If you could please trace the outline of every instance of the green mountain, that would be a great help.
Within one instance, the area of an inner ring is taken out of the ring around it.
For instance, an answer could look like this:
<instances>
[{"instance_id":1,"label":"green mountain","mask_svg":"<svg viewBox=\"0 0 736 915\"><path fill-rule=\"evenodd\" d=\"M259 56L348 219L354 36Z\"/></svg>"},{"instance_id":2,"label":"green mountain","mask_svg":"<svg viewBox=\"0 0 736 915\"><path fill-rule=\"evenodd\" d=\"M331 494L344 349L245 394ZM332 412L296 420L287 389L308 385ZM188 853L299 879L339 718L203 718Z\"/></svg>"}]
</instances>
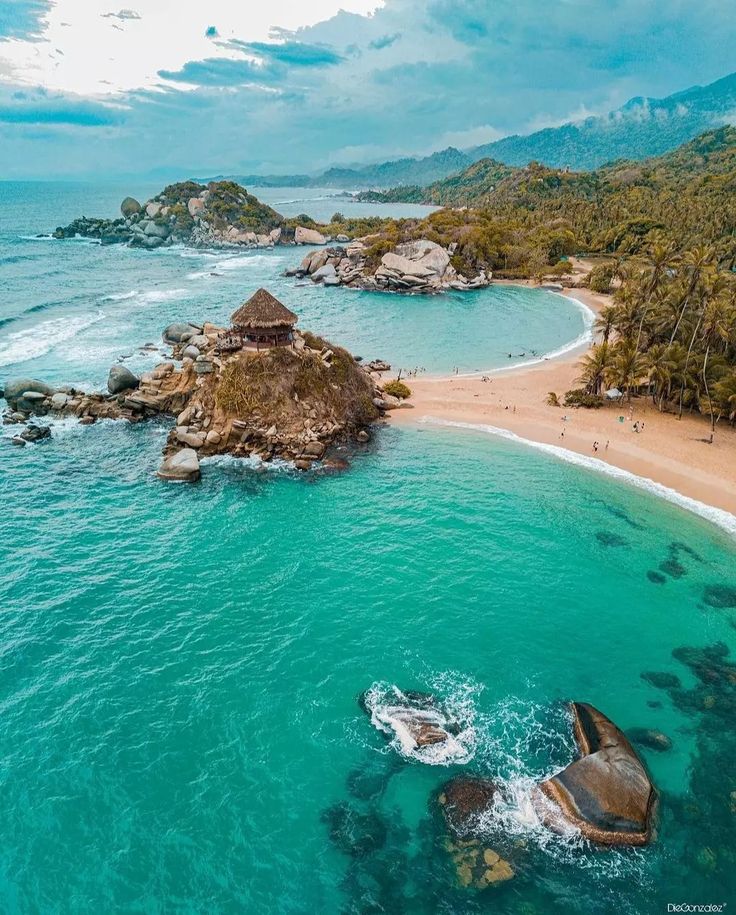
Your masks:
<instances>
[{"instance_id":1,"label":"green mountain","mask_svg":"<svg viewBox=\"0 0 736 915\"><path fill-rule=\"evenodd\" d=\"M662 99L634 98L621 108L607 115L589 118L582 122L538 131L526 136L512 136L469 150L474 159L489 157L510 165L525 165L534 160L557 168L592 169L619 158L640 159L661 154L682 144L702 133L736 119L736 72L704 87L696 86Z\"/></svg>"}]
</instances>

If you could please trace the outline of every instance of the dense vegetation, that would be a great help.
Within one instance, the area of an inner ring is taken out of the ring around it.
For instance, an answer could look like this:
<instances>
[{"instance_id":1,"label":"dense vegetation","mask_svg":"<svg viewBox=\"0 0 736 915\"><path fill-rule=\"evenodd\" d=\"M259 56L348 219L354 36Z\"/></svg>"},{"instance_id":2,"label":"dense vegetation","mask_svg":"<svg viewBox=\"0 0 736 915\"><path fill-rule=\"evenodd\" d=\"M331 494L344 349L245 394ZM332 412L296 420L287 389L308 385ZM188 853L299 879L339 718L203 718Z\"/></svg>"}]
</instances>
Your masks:
<instances>
[{"instance_id":1,"label":"dense vegetation","mask_svg":"<svg viewBox=\"0 0 736 915\"><path fill-rule=\"evenodd\" d=\"M736 275L724 260L717 245L698 244L680 251L676 241L660 233L653 233L645 252L622 265L618 277L621 281L612 305L604 307L596 324L602 339L582 361L580 381L586 395L595 399L604 388L617 387L629 397L636 391L649 395L660 410L671 409L681 416L685 409L709 415L712 431L720 418L736 419Z\"/></svg>"},{"instance_id":2,"label":"dense vegetation","mask_svg":"<svg viewBox=\"0 0 736 915\"><path fill-rule=\"evenodd\" d=\"M456 264L466 269L490 268L499 276L543 275L555 266L558 272L566 270L563 256L583 252L629 257L647 250L651 233L658 231L677 239L680 249L697 244L716 244L719 261L725 268L736 264L736 128L726 127L705 134L668 155L638 163L620 162L593 172L578 173L550 169L537 164L514 170L491 160L477 163L454 177L426 187L425 201L452 207L422 219L392 223L381 235L399 240L426 236L438 242L457 245ZM416 190L406 189L406 199L416 199ZM391 193L392 199L401 199L401 188Z\"/></svg>"}]
</instances>

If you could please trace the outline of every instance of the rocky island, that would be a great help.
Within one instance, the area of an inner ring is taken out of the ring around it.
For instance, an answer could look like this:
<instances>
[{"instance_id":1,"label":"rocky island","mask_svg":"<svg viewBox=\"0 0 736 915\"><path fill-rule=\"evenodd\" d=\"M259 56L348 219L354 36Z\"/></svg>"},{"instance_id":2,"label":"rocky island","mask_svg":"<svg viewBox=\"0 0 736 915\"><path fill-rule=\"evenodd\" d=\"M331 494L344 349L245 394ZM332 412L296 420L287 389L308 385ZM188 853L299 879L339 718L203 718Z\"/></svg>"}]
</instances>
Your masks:
<instances>
[{"instance_id":1,"label":"rocky island","mask_svg":"<svg viewBox=\"0 0 736 915\"><path fill-rule=\"evenodd\" d=\"M56 227L53 238L64 239L79 236L98 239L102 245L122 244L145 249L154 249L175 244L209 248L228 247L267 248L282 244L326 244L330 237L319 230L308 217L288 220L233 181L218 181L203 185L193 181L185 181L167 186L160 194L142 204L132 197L126 197L120 205L121 217L114 219L79 217L66 226ZM345 234L341 239L350 240ZM312 225L300 225L307 221Z\"/></svg>"},{"instance_id":2,"label":"rocky island","mask_svg":"<svg viewBox=\"0 0 736 915\"><path fill-rule=\"evenodd\" d=\"M297 316L268 292L261 288L233 314L230 328L190 323L168 325L163 334L164 342L172 347L172 357L139 378L120 363L110 369L107 392L86 393L70 387L54 388L34 379L15 379L6 384L3 393L9 407L2 422L25 427L12 440L18 446L50 436L51 432L39 419L48 415L77 417L85 425L104 419L122 419L134 422L161 416L174 418L175 424L168 436L158 476L169 480L194 481L200 477L199 457L221 454L290 461L299 470L309 470L317 460L335 468L345 466L345 459L333 453L336 445L368 442L371 425L388 410L402 406L402 400L382 390L379 371L388 367L383 362L363 366L347 351L313 334L296 330Z\"/></svg>"}]
</instances>

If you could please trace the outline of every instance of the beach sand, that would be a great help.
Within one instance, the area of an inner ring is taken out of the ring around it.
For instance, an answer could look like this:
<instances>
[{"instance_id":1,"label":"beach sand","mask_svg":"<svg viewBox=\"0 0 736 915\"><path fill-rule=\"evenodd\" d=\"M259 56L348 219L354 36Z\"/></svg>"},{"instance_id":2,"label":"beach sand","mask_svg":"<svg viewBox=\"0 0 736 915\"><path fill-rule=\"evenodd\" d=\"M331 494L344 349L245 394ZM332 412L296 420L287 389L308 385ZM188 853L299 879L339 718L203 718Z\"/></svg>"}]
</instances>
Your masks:
<instances>
[{"instance_id":1,"label":"beach sand","mask_svg":"<svg viewBox=\"0 0 736 915\"><path fill-rule=\"evenodd\" d=\"M547 392L555 391L562 403L565 391L577 386L578 364L587 344L560 357L532 365L485 373L488 381L479 376L423 377L405 379L412 390L411 408L390 412L392 422L414 422L427 418L503 428L527 440L558 446L605 462L668 487L688 497L736 514L736 430L723 420L717 426L713 444L708 444L710 425L707 418L685 414L681 421L671 414L660 413L648 398L634 398L631 403L608 404L598 410L559 408L546 405ZM611 297L595 294L584 288L564 291L597 312ZM636 433L633 423L643 424L643 431ZM592 446L595 441L599 443L597 453Z\"/></svg>"}]
</instances>

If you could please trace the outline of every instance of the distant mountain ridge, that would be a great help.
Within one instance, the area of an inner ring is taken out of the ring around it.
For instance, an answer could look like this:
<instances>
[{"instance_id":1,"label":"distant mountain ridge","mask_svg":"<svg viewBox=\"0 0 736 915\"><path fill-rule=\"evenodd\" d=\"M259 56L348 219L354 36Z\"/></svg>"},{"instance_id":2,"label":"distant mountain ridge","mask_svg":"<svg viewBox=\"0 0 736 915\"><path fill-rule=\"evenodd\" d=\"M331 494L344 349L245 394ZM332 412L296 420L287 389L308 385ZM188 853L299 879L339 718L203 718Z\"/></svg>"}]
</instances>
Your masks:
<instances>
[{"instance_id":1,"label":"distant mountain ridge","mask_svg":"<svg viewBox=\"0 0 736 915\"><path fill-rule=\"evenodd\" d=\"M425 157L405 158L359 167L341 168L333 167L317 175L227 175L245 186L297 186L345 189L386 189L402 185L425 186L460 172L481 159L491 158L505 165L522 166L534 160L551 167L590 170L621 158L636 160L663 154L707 131L729 123L736 123L736 72L705 86L694 86L661 99L634 97L620 108L606 115L587 118L583 121L537 131L528 135L514 135L464 151L450 147Z\"/></svg>"}]
</instances>

